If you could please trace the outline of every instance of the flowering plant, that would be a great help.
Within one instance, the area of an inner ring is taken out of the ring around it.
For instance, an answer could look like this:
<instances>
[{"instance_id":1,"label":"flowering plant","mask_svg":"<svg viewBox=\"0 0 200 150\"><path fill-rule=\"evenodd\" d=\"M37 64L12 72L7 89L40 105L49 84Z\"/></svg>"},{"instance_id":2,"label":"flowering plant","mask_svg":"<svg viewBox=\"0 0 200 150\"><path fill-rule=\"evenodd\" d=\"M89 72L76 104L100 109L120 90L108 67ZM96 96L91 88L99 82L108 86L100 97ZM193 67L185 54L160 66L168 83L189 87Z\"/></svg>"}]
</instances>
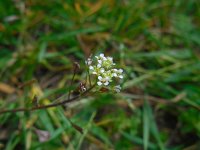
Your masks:
<instances>
[{"instance_id":1,"label":"flowering plant","mask_svg":"<svg viewBox=\"0 0 200 150\"><path fill-rule=\"evenodd\" d=\"M123 70L121 69L117 69L115 68L116 64L113 62L113 58L112 57L108 57L104 56L105 55L101 53L99 56L95 56L95 58L97 59L93 60L90 58L89 57L86 61L86 65L88 66L89 70L89 75L95 75L97 79L97 85L101 87L104 87L109 88L114 91L116 92L120 92L121 88L120 85L114 85L109 83L113 83L113 80L122 79L123 77Z\"/></svg>"},{"instance_id":2,"label":"flowering plant","mask_svg":"<svg viewBox=\"0 0 200 150\"><path fill-rule=\"evenodd\" d=\"M77 90L69 91L68 94L68 98L58 102L47 104L49 105L38 105L37 100L38 102L37 96L35 100L36 104L35 102L32 107L28 108L24 107L25 108L8 109L0 110L0 115L6 113L8 113L13 112L13 113L25 111L32 111L54 107L67 104L77 100L84 96L86 96L93 88L97 86L102 92L103 90L101 89L107 90L111 90L116 92L120 92L122 86L114 84L119 80L118 79L123 79L123 70L121 69L117 69L115 68L116 64L113 62L113 58L104 56L104 54L100 54L99 56L95 56L95 59L88 58L86 61L86 64L88 68L88 74L90 82L90 87L86 89L86 83L80 83L79 87L78 88L79 94L77 95L71 95ZM70 86L72 86L77 69L80 67L78 63L75 63L74 72L71 82ZM96 80L94 84L92 86L91 84L90 75L95 76ZM116 82L112 82L115 81L117 81Z\"/></svg>"}]
</instances>

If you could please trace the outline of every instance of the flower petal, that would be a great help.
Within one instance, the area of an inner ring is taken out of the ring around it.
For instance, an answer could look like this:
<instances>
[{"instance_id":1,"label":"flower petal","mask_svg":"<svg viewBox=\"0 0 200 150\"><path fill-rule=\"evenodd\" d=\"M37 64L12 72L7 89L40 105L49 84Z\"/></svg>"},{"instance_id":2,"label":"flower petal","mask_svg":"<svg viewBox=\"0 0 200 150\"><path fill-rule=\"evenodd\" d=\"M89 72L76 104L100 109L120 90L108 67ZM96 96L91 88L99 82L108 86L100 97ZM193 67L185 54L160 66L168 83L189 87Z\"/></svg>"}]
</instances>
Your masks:
<instances>
[{"instance_id":1,"label":"flower petal","mask_svg":"<svg viewBox=\"0 0 200 150\"><path fill-rule=\"evenodd\" d=\"M119 78L123 78L122 74L121 76L120 74Z\"/></svg>"},{"instance_id":2,"label":"flower petal","mask_svg":"<svg viewBox=\"0 0 200 150\"><path fill-rule=\"evenodd\" d=\"M103 68L101 68L100 71L102 73L104 73L105 69Z\"/></svg>"},{"instance_id":3,"label":"flower petal","mask_svg":"<svg viewBox=\"0 0 200 150\"><path fill-rule=\"evenodd\" d=\"M108 81L103 84L107 86L109 83Z\"/></svg>"},{"instance_id":4,"label":"flower petal","mask_svg":"<svg viewBox=\"0 0 200 150\"><path fill-rule=\"evenodd\" d=\"M98 63L101 64L102 64L102 60L98 60Z\"/></svg>"},{"instance_id":5,"label":"flower petal","mask_svg":"<svg viewBox=\"0 0 200 150\"><path fill-rule=\"evenodd\" d=\"M98 56L103 57L104 57L104 54L102 53Z\"/></svg>"},{"instance_id":6,"label":"flower petal","mask_svg":"<svg viewBox=\"0 0 200 150\"><path fill-rule=\"evenodd\" d=\"M91 70L94 70L94 67L93 66L89 66L90 71Z\"/></svg>"},{"instance_id":7,"label":"flower petal","mask_svg":"<svg viewBox=\"0 0 200 150\"><path fill-rule=\"evenodd\" d=\"M101 84L102 86L102 82L99 81L99 82L96 83L100 86Z\"/></svg>"},{"instance_id":8,"label":"flower petal","mask_svg":"<svg viewBox=\"0 0 200 150\"><path fill-rule=\"evenodd\" d=\"M98 79L100 80L104 79L100 76L98 76Z\"/></svg>"},{"instance_id":9,"label":"flower petal","mask_svg":"<svg viewBox=\"0 0 200 150\"><path fill-rule=\"evenodd\" d=\"M97 67L100 68L101 66L101 64L98 64Z\"/></svg>"},{"instance_id":10,"label":"flower petal","mask_svg":"<svg viewBox=\"0 0 200 150\"><path fill-rule=\"evenodd\" d=\"M117 70L121 73L124 71L121 69Z\"/></svg>"},{"instance_id":11,"label":"flower petal","mask_svg":"<svg viewBox=\"0 0 200 150\"><path fill-rule=\"evenodd\" d=\"M93 74L97 74L97 72L95 71L93 72L91 73Z\"/></svg>"}]
</instances>

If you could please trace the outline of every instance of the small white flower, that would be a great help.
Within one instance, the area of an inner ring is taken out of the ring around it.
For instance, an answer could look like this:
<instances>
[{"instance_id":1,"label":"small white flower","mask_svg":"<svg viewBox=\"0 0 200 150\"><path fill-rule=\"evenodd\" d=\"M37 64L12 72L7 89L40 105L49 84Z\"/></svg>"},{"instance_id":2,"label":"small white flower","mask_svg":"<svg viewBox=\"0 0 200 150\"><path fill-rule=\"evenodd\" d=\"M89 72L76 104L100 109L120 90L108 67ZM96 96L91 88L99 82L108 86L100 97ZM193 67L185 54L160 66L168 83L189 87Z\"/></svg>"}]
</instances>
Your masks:
<instances>
[{"instance_id":1,"label":"small white flower","mask_svg":"<svg viewBox=\"0 0 200 150\"><path fill-rule=\"evenodd\" d=\"M103 78L100 76L98 76L98 79L101 81Z\"/></svg>"},{"instance_id":2,"label":"small white flower","mask_svg":"<svg viewBox=\"0 0 200 150\"><path fill-rule=\"evenodd\" d=\"M93 66L89 66L90 71L91 70L94 70L94 67Z\"/></svg>"},{"instance_id":3,"label":"small white flower","mask_svg":"<svg viewBox=\"0 0 200 150\"><path fill-rule=\"evenodd\" d=\"M88 65L91 65L92 64L92 60L93 59L89 58L84 62Z\"/></svg>"},{"instance_id":4,"label":"small white flower","mask_svg":"<svg viewBox=\"0 0 200 150\"><path fill-rule=\"evenodd\" d=\"M122 75L118 75L120 76L118 77L122 79L124 77Z\"/></svg>"},{"instance_id":5,"label":"small white flower","mask_svg":"<svg viewBox=\"0 0 200 150\"><path fill-rule=\"evenodd\" d=\"M113 77L117 77L117 73L113 73L112 75Z\"/></svg>"},{"instance_id":6,"label":"small white flower","mask_svg":"<svg viewBox=\"0 0 200 150\"><path fill-rule=\"evenodd\" d=\"M123 70L122 69L116 70L118 69L113 69L111 70L112 72L112 76L117 78L121 78L122 80L123 77L122 72L123 74Z\"/></svg>"},{"instance_id":7,"label":"small white flower","mask_svg":"<svg viewBox=\"0 0 200 150\"><path fill-rule=\"evenodd\" d=\"M97 67L100 68L101 66L101 64L98 64Z\"/></svg>"},{"instance_id":8,"label":"small white flower","mask_svg":"<svg viewBox=\"0 0 200 150\"><path fill-rule=\"evenodd\" d=\"M98 62L100 64L102 64L102 60L99 59Z\"/></svg>"},{"instance_id":9,"label":"small white flower","mask_svg":"<svg viewBox=\"0 0 200 150\"><path fill-rule=\"evenodd\" d=\"M121 73L124 71L121 69L117 70Z\"/></svg>"},{"instance_id":10,"label":"small white flower","mask_svg":"<svg viewBox=\"0 0 200 150\"><path fill-rule=\"evenodd\" d=\"M106 87L109 83L110 79L111 78L107 77L98 76L98 78L99 82L103 83ZM97 84L99 85L98 82Z\"/></svg>"},{"instance_id":11,"label":"small white flower","mask_svg":"<svg viewBox=\"0 0 200 150\"><path fill-rule=\"evenodd\" d=\"M106 58L110 61L113 61L113 58L111 57Z\"/></svg>"},{"instance_id":12,"label":"small white flower","mask_svg":"<svg viewBox=\"0 0 200 150\"><path fill-rule=\"evenodd\" d=\"M108 59L106 57L102 57L103 61L106 61Z\"/></svg>"},{"instance_id":13,"label":"small white flower","mask_svg":"<svg viewBox=\"0 0 200 150\"><path fill-rule=\"evenodd\" d=\"M100 71L102 73L104 73L105 69L103 68L101 68Z\"/></svg>"},{"instance_id":14,"label":"small white flower","mask_svg":"<svg viewBox=\"0 0 200 150\"><path fill-rule=\"evenodd\" d=\"M114 87L114 91L118 93L119 93L121 89L120 85L118 85Z\"/></svg>"},{"instance_id":15,"label":"small white flower","mask_svg":"<svg viewBox=\"0 0 200 150\"><path fill-rule=\"evenodd\" d=\"M103 58L104 56L104 54L102 52L99 56Z\"/></svg>"}]
</instances>

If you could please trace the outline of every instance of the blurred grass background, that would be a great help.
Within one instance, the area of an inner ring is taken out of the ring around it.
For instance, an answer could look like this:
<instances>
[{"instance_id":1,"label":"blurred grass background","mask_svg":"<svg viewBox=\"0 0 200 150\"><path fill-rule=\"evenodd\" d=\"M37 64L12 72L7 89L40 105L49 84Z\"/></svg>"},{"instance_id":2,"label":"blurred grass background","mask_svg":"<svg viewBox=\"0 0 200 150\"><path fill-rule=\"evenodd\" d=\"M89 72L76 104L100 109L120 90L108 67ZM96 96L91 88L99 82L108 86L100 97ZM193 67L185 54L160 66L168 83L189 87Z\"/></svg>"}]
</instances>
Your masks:
<instances>
[{"instance_id":1,"label":"blurred grass background","mask_svg":"<svg viewBox=\"0 0 200 150\"><path fill-rule=\"evenodd\" d=\"M66 94L70 89L69 85L73 72L73 63L76 61L80 63L81 68L76 78L75 88L79 82L84 80L85 73L84 60L91 54L104 53L108 56L112 56L118 65L125 70L125 78L123 84L123 90L120 94L102 93L87 97L76 103L72 103L67 109L60 107L32 112L7 114L0 116L0 149L11 150L19 149L34 150L62 150L66 149L73 150L105 150L109 149L122 150L138 150L142 149L155 150L200 150L200 144L200 50L200 0L194 0L87 0L0 0L0 109L9 108L30 107L34 94L38 97L41 104L47 104L53 102L58 97ZM84 134L80 134L70 123L69 119L84 130ZM36 81L20 90L18 87L24 83L32 80ZM47 142L40 142L47 138Z\"/></svg>"}]
</instances>

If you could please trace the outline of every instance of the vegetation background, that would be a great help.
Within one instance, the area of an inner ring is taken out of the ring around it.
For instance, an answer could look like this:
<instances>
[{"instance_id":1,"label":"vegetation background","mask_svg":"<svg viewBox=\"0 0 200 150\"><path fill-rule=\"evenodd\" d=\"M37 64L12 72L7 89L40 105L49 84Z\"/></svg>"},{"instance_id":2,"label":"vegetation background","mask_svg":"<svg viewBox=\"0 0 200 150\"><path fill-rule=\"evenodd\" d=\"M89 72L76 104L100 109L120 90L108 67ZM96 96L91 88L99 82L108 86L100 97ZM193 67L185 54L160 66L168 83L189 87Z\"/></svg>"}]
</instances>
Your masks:
<instances>
[{"instance_id":1,"label":"vegetation background","mask_svg":"<svg viewBox=\"0 0 200 150\"><path fill-rule=\"evenodd\" d=\"M5 150L62 150L66 149L73 150L99 150L103 149L128 150L196 150L200 149L200 48L200 0L194 0L73 0L0 0L0 110L33 106L33 97L37 96L41 105L47 104L58 101L58 97L67 95L68 91L77 87L79 83L85 79L85 71L84 60L91 54L104 53L108 56L112 56L117 64L125 70L125 78L122 85L123 89L120 94L104 93L97 93L86 97L77 102L69 104L67 108L59 107L31 112L9 113L0 115L0 149ZM70 83L73 74L73 62L78 62L81 67L75 78L75 82L71 88ZM78 131L83 129L83 135Z\"/></svg>"}]
</instances>

